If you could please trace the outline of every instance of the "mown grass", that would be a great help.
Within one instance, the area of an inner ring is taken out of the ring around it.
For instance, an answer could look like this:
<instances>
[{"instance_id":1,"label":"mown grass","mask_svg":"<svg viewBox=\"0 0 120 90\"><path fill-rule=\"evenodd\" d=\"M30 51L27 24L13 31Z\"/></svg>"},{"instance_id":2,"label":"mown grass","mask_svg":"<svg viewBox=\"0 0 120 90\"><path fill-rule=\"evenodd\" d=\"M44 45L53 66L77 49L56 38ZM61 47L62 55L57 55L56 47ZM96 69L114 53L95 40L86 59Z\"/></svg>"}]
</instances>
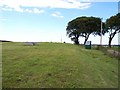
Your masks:
<instances>
[{"instance_id":1,"label":"mown grass","mask_svg":"<svg viewBox=\"0 0 120 90\"><path fill-rule=\"evenodd\" d=\"M110 57L106 55L102 52L98 50L85 50L83 46L79 46L70 44L63 43L65 44L59 43L39 43L35 46L25 46L24 43L18 43L10 42L8 43L3 43L3 48L2 46L3 54L3 58L2 62L3 68L2 66L3 78L3 88L29 88L79 88L117 88L118 86L118 61L116 58Z\"/></svg>"}]
</instances>

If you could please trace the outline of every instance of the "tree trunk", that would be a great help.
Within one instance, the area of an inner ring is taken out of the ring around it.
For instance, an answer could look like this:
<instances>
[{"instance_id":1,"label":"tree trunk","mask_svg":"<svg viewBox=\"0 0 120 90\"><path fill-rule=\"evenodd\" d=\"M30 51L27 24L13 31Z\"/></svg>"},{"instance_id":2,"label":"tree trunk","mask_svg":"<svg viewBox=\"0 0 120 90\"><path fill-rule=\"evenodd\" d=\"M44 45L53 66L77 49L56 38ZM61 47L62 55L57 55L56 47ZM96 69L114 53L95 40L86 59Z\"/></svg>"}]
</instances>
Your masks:
<instances>
[{"instance_id":1,"label":"tree trunk","mask_svg":"<svg viewBox=\"0 0 120 90\"><path fill-rule=\"evenodd\" d=\"M112 39L110 36L109 41L109 46L111 49L111 45Z\"/></svg>"},{"instance_id":2,"label":"tree trunk","mask_svg":"<svg viewBox=\"0 0 120 90\"><path fill-rule=\"evenodd\" d=\"M79 38L78 40L79 36L77 36L75 40L75 44L79 45Z\"/></svg>"},{"instance_id":3,"label":"tree trunk","mask_svg":"<svg viewBox=\"0 0 120 90\"><path fill-rule=\"evenodd\" d=\"M77 39L75 42L76 45L79 45L79 41Z\"/></svg>"},{"instance_id":4,"label":"tree trunk","mask_svg":"<svg viewBox=\"0 0 120 90\"><path fill-rule=\"evenodd\" d=\"M85 45L87 40L89 39L87 38L85 38L84 45Z\"/></svg>"},{"instance_id":5,"label":"tree trunk","mask_svg":"<svg viewBox=\"0 0 120 90\"><path fill-rule=\"evenodd\" d=\"M85 46L85 44L88 39L90 34L88 35L86 35L84 43Z\"/></svg>"},{"instance_id":6,"label":"tree trunk","mask_svg":"<svg viewBox=\"0 0 120 90\"><path fill-rule=\"evenodd\" d=\"M109 41L109 46L111 49L111 44L112 40L115 35L117 31L115 31L115 32L110 34Z\"/></svg>"},{"instance_id":7,"label":"tree trunk","mask_svg":"<svg viewBox=\"0 0 120 90\"><path fill-rule=\"evenodd\" d=\"M73 35L75 36L70 39L74 42L74 44L79 45L79 35Z\"/></svg>"}]
</instances>

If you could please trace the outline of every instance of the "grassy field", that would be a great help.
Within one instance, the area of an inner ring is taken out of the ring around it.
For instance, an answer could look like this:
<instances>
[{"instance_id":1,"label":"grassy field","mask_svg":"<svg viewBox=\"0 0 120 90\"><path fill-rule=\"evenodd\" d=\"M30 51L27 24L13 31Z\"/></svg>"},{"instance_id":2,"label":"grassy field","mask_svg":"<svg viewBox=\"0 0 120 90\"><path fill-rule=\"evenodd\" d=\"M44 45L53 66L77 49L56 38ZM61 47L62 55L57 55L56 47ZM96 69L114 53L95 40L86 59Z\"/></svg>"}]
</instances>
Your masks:
<instances>
[{"instance_id":1,"label":"grassy field","mask_svg":"<svg viewBox=\"0 0 120 90\"><path fill-rule=\"evenodd\" d=\"M118 86L118 61L116 58L110 57L105 54L101 51L93 49L91 50L85 50L83 46L79 46L70 44L62 43L39 43L35 46L25 46L24 43L16 43L10 42L8 43L3 43L2 49L3 57L2 55L2 60L3 82L3 88L19 88L17 87L22 88L22 87L27 88L74 88L117 88Z\"/></svg>"},{"instance_id":2,"label":"grassy field","mask_svg":"<svg viewBox=\"0 0 120 90\"><path fill-rule=\"evenodd\" d=\"M2 43L0 41L0 90L2 87Z\"/></svg>"}]
</instances>

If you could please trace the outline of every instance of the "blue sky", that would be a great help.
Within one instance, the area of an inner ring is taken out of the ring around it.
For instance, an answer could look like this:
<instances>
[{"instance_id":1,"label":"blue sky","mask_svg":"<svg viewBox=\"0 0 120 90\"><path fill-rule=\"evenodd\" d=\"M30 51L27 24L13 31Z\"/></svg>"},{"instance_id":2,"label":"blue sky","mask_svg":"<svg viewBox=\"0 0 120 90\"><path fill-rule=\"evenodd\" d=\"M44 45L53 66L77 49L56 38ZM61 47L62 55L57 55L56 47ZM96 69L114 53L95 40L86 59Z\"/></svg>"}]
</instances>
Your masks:
<instances>
[{"instance_id":1,"label":"blue sky","mask_svg":"<svg viewBox=\"0 0 120 90\"><path fill-rule=\"evenodd\" d=\"M70 37L69 39L67 35L66 37L66 28L67 24L69 21L81 16L92 16L99 17L103 18L103 22L104 21L108 18L118 13L118 3L116 2L97 2L81 3L80 0L29 0L29 2L28 2L24 0L0 0L1 4L0 5L0 39L3 40L9 40L19 42L26 41L45 42L64 42L72 43ZM90 40L95 44L99 44L100 42L100 37L98 36L95 37L91 35L89 39ZM108 42L108 34L106 34L103 38L103 44L107 44ZM113 44L117 44L118 42L118 35L116 35L113 40L112 43ZM82 43L84 42L84 38L79 38L80 43Z\"/></svg>"}]
</instances>

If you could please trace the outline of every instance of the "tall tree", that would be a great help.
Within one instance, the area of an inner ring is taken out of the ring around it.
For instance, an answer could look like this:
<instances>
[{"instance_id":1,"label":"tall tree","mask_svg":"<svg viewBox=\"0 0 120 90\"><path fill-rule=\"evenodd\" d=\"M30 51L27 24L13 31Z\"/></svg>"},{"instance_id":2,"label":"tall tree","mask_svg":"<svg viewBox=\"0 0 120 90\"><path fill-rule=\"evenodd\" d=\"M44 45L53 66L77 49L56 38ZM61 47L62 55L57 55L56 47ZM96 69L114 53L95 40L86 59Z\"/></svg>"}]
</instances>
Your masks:
<instances>
[{"instance_id":1,"label":"tall tree","mask_svg":"<svg viewBox=\"0 0 120 90\"><path fill-rule=\"evenodd\" d=\"M108 44L111 49L111 43L114 37L117 33L120 33L120 13L119 13L116 15L112 16L108 19L106 21L106 30L109 34L109 44Z\"/></svg>"},{"instance_id":2,"label":"tall tree","mask_svg":"<svg viewBox=\"0 0 120 90\"><path fill-rule=\"evenodd\" d=\"M79 20L75 19L71 21L68 23L67 29L66 27L67 34L69 37L70 39L71 37L72 42L73 40L75 44L79 44L79 38L80 34L79 25Z\"/></svg>"},{"instance_id":3,"label":"tall tree","mask_svg":"<svg viewBox=\"0 0 120 90\"><path fill-rule=\"evenodd\" d=\"M75 44L79 44L79 38L80 36L85 37L85 39L84 44L85 44L89 37L91 33L94 35L102 35L100 34L101 30L101 27L100 29L101 25L101 19L100 18L92 17L79 17L69 22L67 28L66 29L67 33L71 39L71 40L75 42Z\"/></svg>"}]
</instances>

